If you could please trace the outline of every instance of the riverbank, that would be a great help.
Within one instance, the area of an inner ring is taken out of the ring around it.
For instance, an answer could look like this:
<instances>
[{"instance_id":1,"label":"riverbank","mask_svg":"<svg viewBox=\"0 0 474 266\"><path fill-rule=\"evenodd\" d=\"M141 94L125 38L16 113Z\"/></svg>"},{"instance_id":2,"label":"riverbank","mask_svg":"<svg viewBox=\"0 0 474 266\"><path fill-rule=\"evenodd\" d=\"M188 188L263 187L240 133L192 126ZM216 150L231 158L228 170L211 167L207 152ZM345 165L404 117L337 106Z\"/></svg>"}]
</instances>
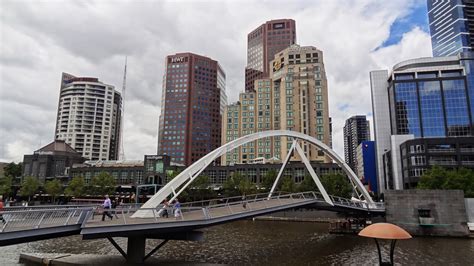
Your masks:
<instances>
[{"instance_id":1,"label":"riverbank","mask_svg":"<svg viewBox=\"0 0 474 266\"><path fill-rule=\"evenodd\" d=\"M288 217L268 216L258 216L260 217L255 217L251 220L256 221L273 221L294 222L304 222L325 223L332 223L340 221L340 219L332 218L315 217L311 218L307 217Z\"/></svg>"},{"instance_id":2,"label":"riverbank","mask_svg":"<svg viewBox=\"0 0 474 266\"><path fill-rule=\"evenodd\" d=\"M87 254L77 254L55 253L21 253L20 256L19 263L21 263L30 266L40 266L44 265L53 266L71 266L88 265L97 266L112 265L116 266L131 265L126 263L124 258L120 255L109 255ZM223 264L217 264L193 262L171 261L162 260L152 257L140 265L173 265L180 266L191 265L195 266L204 265L208 266L219 265Z\"/></svg>"}]
</instances>

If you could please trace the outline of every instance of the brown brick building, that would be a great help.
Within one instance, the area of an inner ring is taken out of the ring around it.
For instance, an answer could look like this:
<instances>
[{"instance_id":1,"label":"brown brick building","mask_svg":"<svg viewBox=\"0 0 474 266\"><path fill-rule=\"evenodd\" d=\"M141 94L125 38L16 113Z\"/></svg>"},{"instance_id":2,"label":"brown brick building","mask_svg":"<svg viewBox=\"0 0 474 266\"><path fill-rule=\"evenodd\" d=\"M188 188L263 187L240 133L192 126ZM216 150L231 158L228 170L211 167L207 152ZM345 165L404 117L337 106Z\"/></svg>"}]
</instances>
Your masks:
<instances>
[{"instance_id":1,"label":"brown brick building","mask_svg":"<svg viewBox=\"0 0 474 266\"><path fill-rule=\"evenodd\" d=\"M191 53L178 53L166 57L166 70L163 81L161 112L159 120L158 154L163 154L171 156L173 162L187 165L191 164L221 145L221 124L223 111L226 105L225 84L225 74L218 62L207 57Z\"/></svg>"},{"instance_id":2,"label":"brown brick building","mask_svg":"<svg viewBox=\"0 0 474 266\"><path fill-rule=\"evenodd\" d=\"M289 46L296 43L296 24L294 20L290 19L279 19L268 21L257 28L248 34L247 55L247 66L245 70L245 90L246 92L254 90L254 82L258 79L267 78L269 74L269 62L274 59L275 54L283 50Z\"/></svg>"}]
</instances>

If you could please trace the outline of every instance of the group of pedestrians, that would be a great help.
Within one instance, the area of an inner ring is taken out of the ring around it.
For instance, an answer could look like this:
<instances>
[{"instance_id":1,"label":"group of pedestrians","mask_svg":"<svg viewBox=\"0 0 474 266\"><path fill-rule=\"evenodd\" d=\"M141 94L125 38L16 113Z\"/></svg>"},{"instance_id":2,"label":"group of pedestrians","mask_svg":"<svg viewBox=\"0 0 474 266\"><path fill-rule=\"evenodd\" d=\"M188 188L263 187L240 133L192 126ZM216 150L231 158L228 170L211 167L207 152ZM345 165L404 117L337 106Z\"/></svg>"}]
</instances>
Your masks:
<instances>
[{"instance_id":1,"label":"group of pedestrians","mask_svg":"<svg viewBox=\"0 0 474 266\"><path fill-rule=\"evenodd\" d=\"M172 206L171 205L167 198L165 198L163 202L163 208L160 212L160 216L164 218L169 218L169 214L168 210L172 207L173 207L173 213L175 218L177 219L181 217L182 215L181 209L181 205L178 199L175 199L173 202Z\"/></svg>"},{"instance_id":2,"label":"group of pedestrians","mask_svg":"<svg viewBox=\"0 0 474 266\"><path fill-rule=\"evenodd\" d=\"M110 199L109 195L106 195L104 201L102 205L103 209L102 221L105 221L106 216L110 218L110 220L112 220L114 216L118 219L118 217L116 211L113 211L113 216L111 213L111 209L116 209L117 205L122 205L122 201L121 203L117 197L113 200ZM159 212L160 217L169 218L169 211L172 206L172 211L175 218L177 219L181 217L182 216L181 205L178 199L175 199L172 204L169 202L167 198L163 201L164 208ZM1 216L0 215L0 220L2 220ZM1 207L1 203L0 201L0 205Z\"/></svg>"}]
</instances>

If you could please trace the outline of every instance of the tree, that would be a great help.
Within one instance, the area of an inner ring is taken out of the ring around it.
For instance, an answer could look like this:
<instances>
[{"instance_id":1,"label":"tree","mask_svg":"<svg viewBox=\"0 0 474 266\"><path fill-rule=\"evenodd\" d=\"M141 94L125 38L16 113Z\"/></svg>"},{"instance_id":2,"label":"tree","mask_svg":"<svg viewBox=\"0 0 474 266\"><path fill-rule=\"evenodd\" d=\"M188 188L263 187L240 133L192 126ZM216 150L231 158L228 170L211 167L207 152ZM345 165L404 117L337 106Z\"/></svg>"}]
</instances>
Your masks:
<instances>
[{"instance_id":1,"label":"tree","mask_svg":"<svg viewBox=\"0 0 474 266\"><path fill-rule=\"evenodd\" d=\"M444 184L443 183L442 189L459 189L464 191L464 195L466 198L470 198L474 197L474 170L465 168L461 168L457 170L448 171L448 177Z\"/></svg>"},{"instance_id":2,"label":"tree","mask_svg":"<svg viewBox=\"0 0 474 266\"><path fill-rule=\"evenodd\" d=\"M318 189L311 175L307 174L308 175L305 175L303 180L298 187L298 189L300 192L311 191L318 191Z\"/></svg>"},{"instance_id":3,"label":"tree","mask_svg":"<svg viewBox=\"0 0 474 266\"><path fill-rule=\"evenodd\" d=\"M195 199L204 200L205 198L209 198L212 197L213 193L212 189L210 187L210 177L205 175L199 175L192 183L192 189L189 191L191 195L188 196L192 197L195 201Z\"/></svg>"},{"instance_id":4,"label":"tree","mask_svg":"<svg viewBox=\"0 0 474 266\"><path fill-rule=\"evenodd\" d=\"M321 178L321 182L323 186L326 190L329 195L331 195L346 198L350 198L352 195L352 187L347 177L342 174L338 173L335 173L331 174L327 174L322 176Z\"/></svg>"},{"instance_id":5,"label":"tree","mask_svg":"<svg viewBox=\"0 0 474 266\"><path fill-rule=\"evenodd\" d=\"M55 201L56 196L58 196L62 191L62 186L61 182L57 179L53 179L55 180L48 181L46 182L44 187L47 194L51 195L52 199L53 204Z\"/></svg>"},{"instance_id":6,"label":"tree","mask_svg":"<svg viewBox=\"0 0 474 266\"><path fill-rule=\"evenodd\" d=\"M446 169L442 167L438 166L433 166L433 167L429 169L421 176L417 186L417 188L422 189L443 189L443 184L447 181L448 175L448 173Z\"/></svg>"},{"instance_id":7,"label":"tree","mask_svg":"<svg viewBox=\"0 0 474 266\"><path fill-rule=\"evenodd\" d=\"M239 195L239 193L238 186L242 178L242 176L240 173L236 172L234 172L231 176L227 178L223 185L223 190L225 195L230 197L231 196L235 196Z\"/></svg>"},{"instance_id":8,"label":"tree","mask_svg":"<svg viewBox=\"0 0 474 266\"><path fill-rule=\"evenodd\" d=\"M266 173L263 177L262 184L260 185L264 188L264 192L269 192L271 189L276 178L278 174L278 172L274 169L272 169Z\"/></svg>"},{"instance_id":9,"label":"tree","mask_svg":"<svg viewBox=\"0 0 474 266\"><path fill-rule=\"evenodd\" d=\"M11 196L12 192L12 177L10 176L6 176L0 179L0 195L4 196L4 198L7 198Z\"/></svg>"},{"instance_id":10,"label":"tree","mask_svg":"<svg viewBox=\"0 0 474 266\"><path fill-rule=\"evenodd\" d=\"M116 182L113 176L112 177L109 173L103 172L100 173L91 180L91 185L96 195L101 195L112 194L115 192L116 188Z\"/></svg>"},{"instance_id":11,"label":"tree","mask_svg":"<svg viewBox=\"0 0 474 266\"><path fill-rule=\"evenodd\" d=\"M79 197L83 195L84 195L85 186L85 182L83 178L81 177L74 177L69 183L66 189L65 190L65 194L68 196Z\"/></svg>"},{"instance_id":12,"label":"tree","mask_svg":"<svg viewBox=\"0 0 474 266\"><path fill-rule=\"evenodd\" d=\"M280 189L281 191L286 192L295 192L296 190L296 186L292 178L288 176L285 176L281 182Z\"/></svg>"},{"instance_id":13,"label":"tree","mask_svg":"<svg viewBox=\"0 0 474 266\"><path fill-rule=\"evenodd\" d=\"M246 177L242 176L242 174L238 172L234 172L231 177L229 177L226 181L223 186L224 194L228 196L234 196L246 194L250 194L256 191L256 187L254 183L253 183Z\"/></svg>"},{"instance_id":14,"label":"tree","mask_svg":"<svg viewBox=\"0 0 474 266\"><path fill-rule=\"evenodd\" d=\"M456 189L463 190L465 197L474 197L474 170L464 168L449 170L439 166L434 166L429 169L421 176L417 186L417 188L422 189Z\"/></svg>"},{"instance_id":15,"label":"tree","mask_svg":"<svg viewBox=\"0 0 474 266\"><path fill-rule=\"evenodd\" d=\"M166 173L166 182L170 182L172 180L178 175L181 173L181 170L167 170Z\"/></svg>"},{"instance_id":16,"label":"tree","mask_svg":"<svg viewBox=\"0 0 474 266\"><path fill-rule=\"evenodd\" d=\"M10 163L4 167L4 175L10 177L18 177L22 175L22 164L21 162L17 164L13 162Z\"/></svg>"},{"instance_id":17,"label":"tree","mask_svg":"<svg viewBox=\"0 0 474 266\"><path fill-rule=\"evenodd\" d=\"M31 196L38 190L40 184L38 180L35 177L29 176L27 177L26 177L22 183L20 192L21 196L28 197L28 201L30 201Z\"/></svg>"},{"instance_id":18,"label":"tree","mask_svg":"<svg viewBox=\"0 0 474 266\"><path fill-rule=\"evenodd\" d=\"M246 177L242 177L237 185L237 188L241 195L250 194L254 193L256 191L256 187L254 183L253 183Z\"/></svg>"}]
</instances>

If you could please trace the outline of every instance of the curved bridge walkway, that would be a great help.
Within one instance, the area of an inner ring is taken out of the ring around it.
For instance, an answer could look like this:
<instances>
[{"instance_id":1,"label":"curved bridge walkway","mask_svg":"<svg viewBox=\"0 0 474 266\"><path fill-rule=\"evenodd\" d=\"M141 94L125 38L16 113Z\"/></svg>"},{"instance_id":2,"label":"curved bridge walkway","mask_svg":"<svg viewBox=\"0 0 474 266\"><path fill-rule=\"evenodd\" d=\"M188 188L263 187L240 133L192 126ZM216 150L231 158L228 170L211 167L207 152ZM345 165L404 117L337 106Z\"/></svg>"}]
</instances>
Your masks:
<instances>
[{"instance_id":1,"label":"curved bridge walkway","mask_svg":"<svg viewBox=\"0 0 474 266\"><path fill-rule=\"evenodd\" d=\"M113 217L102 220L102 209L96 206L55 206L55 208L30 208L26 210L8 210L3 212L4 224L0 224L0 246L8 245L77 234L81 234L86 239L107 238L129 262L142 262L154 253L169 240L183 240L196 241L202 239L203 233L195 230L197 229L228 222L311 205L330 207L337 211L384 213L384 205L358 202L351 201L347 199L330 196L335 206L328 206L322 195L316 192L301 192L299 193L275 193L270 199L267 193L263 194L249 195L243 200L242 196L186 203L181 204L181 213L180 217L174 217L172 206L167 209L169 217L163 217L165 207L161 205L157 208L149 209L138 208L141 206L125 205L109 211ZM145 256L145 244L147 239L163 239L164 241ZM113 237L128 237L128 243L126 252L114 241ZM132 215L140 212L142 218L133 218Z\"/></svg>"}]
</instances>

